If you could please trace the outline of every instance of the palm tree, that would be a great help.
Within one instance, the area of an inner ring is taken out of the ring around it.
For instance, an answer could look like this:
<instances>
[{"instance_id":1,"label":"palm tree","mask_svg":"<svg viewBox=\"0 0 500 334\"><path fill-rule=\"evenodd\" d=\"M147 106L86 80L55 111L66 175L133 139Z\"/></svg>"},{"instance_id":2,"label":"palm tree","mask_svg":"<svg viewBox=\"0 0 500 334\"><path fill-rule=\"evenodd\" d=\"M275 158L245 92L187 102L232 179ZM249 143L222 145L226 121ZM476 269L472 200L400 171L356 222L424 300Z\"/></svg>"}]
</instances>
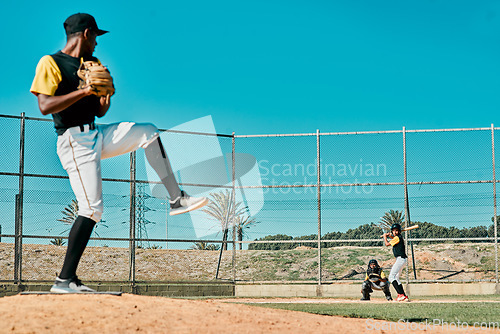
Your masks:
<instances>
[{"instance_id":1,"label":"palm tree","mask_svg":"<svg viewBox=\"0 0 500 334\"><path fill-rule=\"evenodd\" d=\"M227 241L230 227L233 227L232 224L236 223L237 218L243 215L246 208L242 206L242 202L234 202L234 193L226 189L226 192L212 193L209 195L212 197L207 205L203 210L208 215L213 219L219 221L223 235L223 250L227 250Z\"/></svg>"},{"instance_id":2,"label":"palm tree","mask_svg":"<svg viewBox=\"0 0 500 334\"><path fill-rule=\"evenodd\" d=\"M71 226L74 222L78 216L78 212L79 208L78 203L75 199L72 199L71 203L66 207L65 206L64 210L60 212L64 215L62 219L57 219L57 221L61 222L64 224L69 225ZM97 231L98 226L102 226L108 228L109 226L101 223L105 222L106 221L102 220L97 224L96 224L93 230L93 232L97 237L101 237ZM61 234L65 234L69 231L71 227L69 227L69 228L62 232L61 233Z\"/></svg>"},{"instance_id":3,"label":"palm tree","mask_svg":"<svg viewBox=\"0 0 500 334\"><path fill-rule=\"evenodd\" d=\"M392 225L396 223L402 225L405 219L404 215L401 211L395 210L389 210L391 211L385 213L383 217L381 217L381 221L377 225L385 231L390 231Z\"/></svg>"},{"instance_id":4,"label":"palm tree","mask_svg":"<svg viewBox=\"0 0 500 334\"><path fill-rule=\"evenodd\" d=\"M57 237L50 241L50 244L57 246L63 246L65 243L64 239L59 237Z\"/></svg>"},{"instance_id":5,"label":"palm tree","mask_svg":"<svg viewBox=\"0 0 500 334\"><path fill-rule=\"evenodd\" d=\"M203 241L198 241L200 242L196 242L192 247L191 245L190 249L197 250L219 250L220 248L220 246L214 244L210 244Z\"/></svg>"},{"instance_id":6,"label":"palm tree","mask_svg":"<svg viewBox=\"0 0 500 334\"><path fill-rule=\"evenodd\" d=\"M220 248L220 246L215 244L209 244L206 246L206 250L215 251L219 250Z\"/></svg>"},{"instance_id":7,"label":"palm tree","mask_svg":"<svg viewBox=\"0 0 500 334\"><path fill-rule=\"evenodd\" d=\"M247 215L248 216L239 216L235 219L236 223L236 230L239 243L239 249L242 250L242 245L241 241L243 241L243 237L247 234L245 230L258 223L256 220Z\"/></svg>"}]
</instances>

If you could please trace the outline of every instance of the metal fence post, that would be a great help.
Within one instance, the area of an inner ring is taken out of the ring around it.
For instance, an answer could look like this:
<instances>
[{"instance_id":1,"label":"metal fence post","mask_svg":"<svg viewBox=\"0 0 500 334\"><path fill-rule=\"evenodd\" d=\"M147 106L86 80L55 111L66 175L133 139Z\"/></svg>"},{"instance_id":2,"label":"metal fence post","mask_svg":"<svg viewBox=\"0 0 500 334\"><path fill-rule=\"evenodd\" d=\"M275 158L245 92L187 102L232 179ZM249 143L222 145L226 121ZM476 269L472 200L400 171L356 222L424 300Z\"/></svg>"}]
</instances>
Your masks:
<instances>
[{"instance_id":1,"label":"metal fence post","mask_svg":"<svg viewBox=\"0 0 500 334\"><path fill-rule=\"evenodd\" d=\"M494 126L495 125L491 124L491 130L492 152L492 163L493 175L492 173L493 181L493 195L494 217L493 221L494 223L494 237L495 259L495 281L498 285L499 281L499 274L498 251L498 234L497 227L498 229L497 214L496 188L496 169L495 156L494 133Z\"/></svg>"},{"instance_id":2,"label":"metal fence post","mask_svg":"<svg viewBox=\"0 0 500 334\"><path fill-rule=\"evenodd\" d=\"M24 181L24 165L25 143L25 112L21 113L20 134L20 145L19 168L19 192L16 196L15 235L14 281L19 284L22 280L22 241L23 219L23 203Z\"/></svg>"},{"instance_id":3,"label":"metal fence post","mask_svg":"<svg viewBox=\"0 0 500 334\"><path fill-rule=\"evenodd\" d=\"M235 133L234 131L232 134L232 202L234 206L236 205L235 188L236 185L235 182ZM232 215L232 223L231 221L233 228L233 241L232 264L232 270L233 282L237 281L236 280L236 232L235 217L236 216Z\"/></svg>"},{"instance_id":4,"label":"metal fence post","mask_svg":"<svg viewBox=\"0 0 500 334\"><path fill-rule=\"evenodd\" d=\"M317 203L318 225L318 236L317 240L318 244L318 285L322 285L322 264L321 253L322 255L321 248L321 170L320 165L321 167L320 160L320 131L321 130L317 129L316 134L316 139L317 158L316 156L317 162Z\"/></svg>"},{"instance_id":5,"label":"metal fence post","mask_svg":"<svg viewBox=\"0 0 500 334\"><path fill-rule=\"evenodd\" d=\"M20 220L20 195L16 193L15 198L15 221L14 256L14 282L19 284L20 280L20 268L22 245L22 241L21 236L22 232L20 231L21 227Z\"/></svg>"},{"instance_id":6,"label":"metal fence post","mask_svg":"<svg viewBox=\"0 0 500 334\"><path fill-rule=\"evenodd\" d=\"M408 191L407 168L407 158L406 135L406 129L404 126L402 130L403 138L403 151L404 183L404 187L405 195L404 193L405 216L405 228L409 226L410 221L409 220L409 212ZM407 262L406 269L406 278L407 292L409 295L409 286L408 288L409 280L409 265ZM408 230L405 233L406 244L405 245L405 251L408 255L408 247L409 243L408 236Z\"/></svg>"},{"instance_id":7,"label":"metal fence post","mask_svg":"<svg viewBox=\"0 0 500 334\"><path fill-rule=\"evenodd\" d=\"M135 285L136 276L135 249L136 227L135 221L136 205L136 200L135 196L136 192L136 151L130 153L130 214L129 237L129 280L133 288Z\"/></svg>"},{"instance_id":8,"label":"metal fence post","mask_svg":"<svg viewBox=\"0 0 500 334\"><path fill-rule=\"evenodd\" d=\"M169 201L166 201L165 206L165 234L166 238L165 245L165 249L168 249L169 245L168 240L168 224L169 220L168 218L169 212L168 214Z\"/></svg>"}]
</instances>

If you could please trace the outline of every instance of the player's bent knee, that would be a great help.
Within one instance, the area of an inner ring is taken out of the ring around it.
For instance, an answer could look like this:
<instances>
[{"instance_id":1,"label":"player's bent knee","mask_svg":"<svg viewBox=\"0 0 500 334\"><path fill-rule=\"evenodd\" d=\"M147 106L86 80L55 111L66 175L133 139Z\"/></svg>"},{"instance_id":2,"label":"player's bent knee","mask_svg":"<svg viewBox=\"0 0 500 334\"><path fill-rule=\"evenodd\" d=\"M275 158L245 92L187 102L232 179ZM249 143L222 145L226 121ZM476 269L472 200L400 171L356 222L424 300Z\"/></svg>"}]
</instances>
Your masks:
<instances>
[{"instance_id":1,"label":"player's bent knee","mask_svg":"<svg viewBox=\"0 0 500 334\"><path fill-rule=\"evenodd\" d=\"M371 283L367 281L364 281L362 284L362 291L365 291L372 292Z\"/></svg>"},{"instance_id":2,"label":"player's bent knee","mask_svg":"<svg viewBox=\"0 0 500 334\"><path fill-rule=\"evenodd\" d=\"M139 123L141 124L136 124L136 126L140 126L142 131L144 134L146 139L144 144L140 146L144 148L148 147L152 142L158 138L160 134L159 130L154 124L150 123Z\"/></svg>"},{"instance_id":3,"label":"player's bent knee","mask_svg":"<svg viewBox=\"0 0 500 334\"><path fill-rule=\"evenodd\" d=\"M139 123L138 126L141 126L144 132L149 135L154 135L159 133L159 130L154 124L150 123Z\"/></svg>"},{"instance_id":4,"label":"player's bent knee","mask_svg":"<svg viewBox=\"0 0 500 334\"><path fill-rule=\"evenodd\" d=\"M93 208L80 208L77 215L89 218L93 220L97 223L100 221L103 213L103 207L97 207Z\"/></svg>"}]
</instances>

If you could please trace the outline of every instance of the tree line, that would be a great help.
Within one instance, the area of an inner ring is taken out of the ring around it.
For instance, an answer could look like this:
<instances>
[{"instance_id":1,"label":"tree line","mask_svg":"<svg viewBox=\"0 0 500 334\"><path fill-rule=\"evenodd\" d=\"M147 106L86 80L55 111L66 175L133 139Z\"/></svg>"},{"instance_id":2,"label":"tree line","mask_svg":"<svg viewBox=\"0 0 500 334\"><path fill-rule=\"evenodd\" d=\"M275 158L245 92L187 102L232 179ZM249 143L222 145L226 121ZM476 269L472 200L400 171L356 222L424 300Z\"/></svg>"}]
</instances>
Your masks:
<instances>
[{"instance_id":1,"label":"tree line","mask_svg":"<svg viewBox=\"0 0 500 334\"><path fill-rule=\"evenodd\" d=\"M445 227L426 222L412 222L411 225L419 224L419 228L408 232L412 238L481 238L494 237L494 225L486 226L478 226L467 228ZM314 242L265 243L250 243L248 249L251 250L284 250L293 249L302 246L317 248L317 234L306 235L294 237L286 234L277 234L275 235L270 235L254 240L257 241L273 241L314 240ZM321 236L321 240L351 240L374 239L380 239L383 232L379 224L370 223L342 232L329 232ZM370 246L380 246L382 242L374 241L361 241L354 244L351 242L321 242L321 247L327 248L337 246L356 245L365 247ZM415 241L414 244L423 244L430 243L430 241ZM471 240L471 242L492 242L492 240Z\"/></svg>"}]
</instances>

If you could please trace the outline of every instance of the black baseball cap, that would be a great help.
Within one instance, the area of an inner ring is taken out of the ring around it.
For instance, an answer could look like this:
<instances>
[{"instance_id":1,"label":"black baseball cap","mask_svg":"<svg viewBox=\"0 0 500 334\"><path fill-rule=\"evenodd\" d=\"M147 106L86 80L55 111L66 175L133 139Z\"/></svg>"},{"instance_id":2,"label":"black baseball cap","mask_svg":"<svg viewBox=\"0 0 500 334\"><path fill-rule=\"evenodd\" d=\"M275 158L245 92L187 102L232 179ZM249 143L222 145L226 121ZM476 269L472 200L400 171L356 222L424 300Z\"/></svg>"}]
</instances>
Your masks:
<instances>
[{"instance_id":1,"label":"black baseball cap","mask_svg":"<svg viewBox=\"0 0 500 334\"><path fill-rule=\"evenodd\" d=\"M98 36L108 33L108 31L102 30L97 27L97 23L92 15L83 13L77 13L70 16L65 20L64 25L65 30L67 36L74 33L83 31L87 28L96 32Z\"/></svg>"}]
</instances>

